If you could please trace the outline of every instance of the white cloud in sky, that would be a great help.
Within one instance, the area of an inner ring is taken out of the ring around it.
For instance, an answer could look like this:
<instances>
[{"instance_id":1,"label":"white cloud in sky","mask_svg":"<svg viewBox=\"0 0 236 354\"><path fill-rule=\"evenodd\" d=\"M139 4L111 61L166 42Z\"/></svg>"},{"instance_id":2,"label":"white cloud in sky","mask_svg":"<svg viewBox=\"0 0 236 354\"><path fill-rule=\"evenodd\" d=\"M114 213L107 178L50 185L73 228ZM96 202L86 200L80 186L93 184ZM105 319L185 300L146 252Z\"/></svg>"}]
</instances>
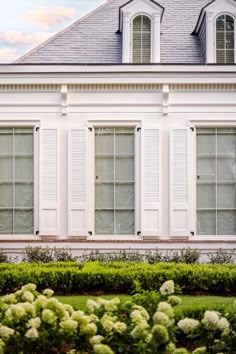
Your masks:
<instances>
[{"instance_id":1,"label":"white cloud in sky","mask_svg":"<svg viewBox=\"0 0 236 354\"><path fill-rule=\"evenodd\" d=\"M70 19L74 17L76 12L77 11L73 8L63 7L41 7L29 12L25 13L23 17L32 23L36 24L42 26L40 27L48 28L54 25L61 23Z\"/></svg>"},{"instance_id":2,"label":"white cloud in sky","mask_svg":"<svg viewBox=\"0 0 236 354\"><path fill-rule=\"evenodd\" d=\"M24 33L20 31L10 31L6 32L0 32L0 42L5 44L18 45L36 45L44 41L54 34L55 33L45 32L37 32L30 34Z\"/></svg>"},{"instance_id":3,"label":"white cloud in sky","mask_svg":"<svg viewBox=\"0 0 236 354\"><path fill-rule=\"evenodd\" d=\"M8 63L13 61L22 54L21 53L21 52L17 50L19 49L13 48L0 48L0 63Z\"/></svg>"}]
</instances>

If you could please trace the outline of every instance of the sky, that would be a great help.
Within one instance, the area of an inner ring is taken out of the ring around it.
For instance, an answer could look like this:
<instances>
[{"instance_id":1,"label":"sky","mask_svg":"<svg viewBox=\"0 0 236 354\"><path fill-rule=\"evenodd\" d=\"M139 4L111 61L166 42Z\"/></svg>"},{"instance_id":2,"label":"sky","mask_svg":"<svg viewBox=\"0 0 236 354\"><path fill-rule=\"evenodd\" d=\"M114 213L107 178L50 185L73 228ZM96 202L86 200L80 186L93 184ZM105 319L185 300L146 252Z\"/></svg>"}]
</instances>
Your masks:
<instances>
[{"instance_id":1,"label":"sky","mask_svg":"<svg viewBox=\"0 0 236 354\"><path fill-rule=\"evenodd\" d=\"M0 0L1 5L0 18L0 63L10 63L17 59L24 54L33 48L69 25L81 17L106 1L107 0L7 0Z\"/></svg>"}]
</instances>

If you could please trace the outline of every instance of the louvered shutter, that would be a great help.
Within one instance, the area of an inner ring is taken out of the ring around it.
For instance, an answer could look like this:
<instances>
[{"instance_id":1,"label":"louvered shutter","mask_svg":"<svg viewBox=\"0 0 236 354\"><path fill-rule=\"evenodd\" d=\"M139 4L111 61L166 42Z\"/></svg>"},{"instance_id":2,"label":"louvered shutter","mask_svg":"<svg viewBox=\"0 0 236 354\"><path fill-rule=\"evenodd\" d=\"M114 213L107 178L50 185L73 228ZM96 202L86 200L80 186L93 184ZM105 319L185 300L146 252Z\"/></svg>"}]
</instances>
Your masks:
<instances>
[{"instance_id":1,"label":"louvered shutter","mask_svg":"<svg viewBox=\"0 0 236 354\"><path fill-rule=\"evenodd\" d=\"M42 129L40 136L40 234L45 236L50 235L60 235L60 200L59 191L60 185L59 146L59 135L57 129L51 128L53 129Z\"/></svg>"},{"instance_id":2,"label":"louvered shutter","mask_svg":"<svg viewBox=\"0 0 236 354\"><path fill-rule=\"evenodd\" d=\"M86 199L87 191L87 176L86 169L87 147L87 133L86 129L70 129L68 137L68 160L69 164L68 169L68 207L69 205L68 216L69 220L68 221L69 231L68 229L69 236L79 236L85 237L88 231L87 228L87 197Z\"/></svg>"},{"instance_id":3,"label":"louvered shutter","mask_svg":"<svg viewBox=\"0 0 236 354\"><path fill-rule=\"evenodd\" d=\"M143 237L156 237L160 236L161 231L160 192L160 133L159 129L154 128L142 129L142 140L141 147L142 151L141 168L141 232Z\"/></svg>"},{"instance_id":4,"label":"louvered shutter","mask_svg":"<svg viewBox=\"0 0 236 354\"><path fill-rule=\"evenodd\" d=\"M184 236L190 236L190 208L191 204L190 177L190 141L189 137L190 133L190 128L182 128L172 129L170 133L170 235L179 237Z\"/></svg>"}]
</instances>

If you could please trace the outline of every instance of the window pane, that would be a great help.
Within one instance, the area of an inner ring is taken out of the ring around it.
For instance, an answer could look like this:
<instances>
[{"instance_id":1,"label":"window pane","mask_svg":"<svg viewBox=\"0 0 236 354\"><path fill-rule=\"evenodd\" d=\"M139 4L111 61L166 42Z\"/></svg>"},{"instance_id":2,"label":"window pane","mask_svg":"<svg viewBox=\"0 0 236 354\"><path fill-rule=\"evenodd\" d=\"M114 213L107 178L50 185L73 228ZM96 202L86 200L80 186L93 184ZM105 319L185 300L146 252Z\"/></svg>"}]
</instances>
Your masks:
<instances>
[{"instance_id":1,"label":"window pane","mask_svg":"<svg viewBox=\"0 0 236 354\"><path fill-rule=\"evenodd\" d=\"M224 49L225 47L225 36L224 32L218 32L217 35L216 45L217 49Z\"/></svg>"},{"instance_id":2,"label":"window pane","mask_svg":"<svg viewBox=\"0 0 236 354\"><path fill-rule=\"evenodd\" d=\"M33 152L33 136L31 131L29 130L16 129L15 134L15 150L17 154L23 153L32 154Z\"/></svg>"},{"instance_id":3,"label":"window pane","mask_svg":"<svg viewBox=\"0 0 236 354\"><path fill-rule=\"evenodd\" d=\"M234 62L234 51L232 50L227 50L226 53L226 62L229 64L233 64Z\"/></svg>"},{"instance_id":4,"label":"window pane","mask_svg":"<svg viewBox=\"0 0 236 354\"><path fill-rule=\"evenodd\" d=\"M121 183L123 184L116 184L115 186L115 190L116 208L119 209L134 209L134 184L125 184Z\"/></svg>"},{"instance_id":5,"label":"window pane","mask_svg":"<svg viewBox=\"0 0 236 354\"><path fill-rule=\"evenodd\" d=\"M216 148L216 139L215 132L213 129L213 132L201 132L197 133L197 153L199 154L204 153L215 154Z\"/></svg>"},{"instance_id":6,"label":"window pane","mask_svg":"<svg viewBox=\"0 0 236 354\"><path fill-rule=\"evenodd\" d=\"M4 128L0 129L0 154L5 153L12 153L13 149L13 130L8 128Z\"/></svg>"},{"instance_id":7,"label":"window pane","mask_svg":"<svg viewBox=\"0 0 236 354\"><path fill-rule=\"evenodd\" d=\"M128 153L133 154L134 152L134 137L133 133L125 133L127 134L116 132L116 136L115 140L116 144L116 152L117 154L122 153Z\"/></svg>"},{"instance_id":8,"label":"window pane","mask_svg":"<svg viewBox=\"0 0 236 354\"><path fill-rule=\"evenodd\" d=\"M96 209L113 209L114 205L114 184L103 184L97 183L96 186L95 206Z\"/></svg>"},{"instance_id":9,"label":"window pane","mask_svg":"<svg viewBox=\"0 0 236 354\"><path fill-rule=\"evenodd\" d=\"M217 160L217 176L219 181L235 181L236 173L236 163L235 158L229 158L224 156L220 156Z\"/></svg>"},{"instance_id":10,"label":"window pane","mask_svg":"<svg viewBox=\"0 0 236 354\"><path fill-rule=\"evenodd\" d=\"M228 184L223 183L221 185L219 182L217 190L217 204L218 208L235 208L236 204L236 195L235 184L226 183Z\"/></svg>"},{"instance_id":11,"label":"window pane","mask_svg":"<svg viewBox=\"0 0 236 354\"><path fill-rule=\"evenodd\" d=\"M96 171L96 180L99 181L113 181L114 179L114 157L112 156L108 156L110 157L96 157L96 167L95 165Z\"/></svg>"},{"instance_id":12,"label":"window pane","mask_svg":"<svg viewBox=\"0 0 236 354\"><path fill-rule=\"evenodd\" d=\"M33 214L32 210L18 210L16 209L14 213L14 220L15 234L32 234L33 232Z\"/></svg>"},{"instance_id":13,"label":"window pane","mask_svg":"<svg viewBox=\"0 0 236 354\"><path fill-rule=\"evenodd\" d=\"M114 129L106 128L98 128L100 129L96 129L95 149L97 154L108 153L113 153L114 151Z\"/></svg>"},{"instance_id":14,"label":"window pane","mask_svg":"<svg viewBox=\"0 0 236 354\"><path fill-rule=\"evenodd\" d=\"M234 47L234 32L226 32L226 49L233 49Z\"/></svg>"},{"instance_id":15,"label":"window pane","mask_svg":"<svg viewBox=\"0 0 236 354\"><path fill-rule=\"evenodd\" d=\"M225 27L225 19L224 15L220 16L219 16L216 21L216 27L217 31L220 30L220 31L224 31Z\"/></svg>"},{"instance_id":16,"label":"window pane","mask_svg":"<svg viewBox=\"0 0 236 354\"><path fill-rule=\"evenodd\" d=\"M17 156L15 159L15 179L19 181L20 180L32 181L33 179L33 158L31 157Z\"/></svg>"},{"instance_id":17,"label":"window pane","mask_svg":"<svg viewBox=\"0 0 236 354\"><path fill-rule=\"evenodd\" d=\"M227 63L225 64L230 64L234 63L234 20L231 16L227 15L222 15L216 19L216 62L222 64Z\"/></svg>"},{"instance_id":18,"label":"window pane","mask_svg":"<svg viewBox=\"0 0 236 354\"><path fill-rule=\"evenodd\" d=\"M226 31L234 31L234 20L231 16L227 15L226 16Z\"/></svg>"},{"instance_id":19,"label":"window pane","mask_svg":"<svg viewBox=\"0 0 236 354\"><path fill-rule=\"evenodd\" d=\"M197 229L198 234L203 235L216 235L216 211L198 211L197 216Z\"/></svg>"},{"instance_id":20,"label":"window pane","mask_svg":"<svg viewBox=\"0 0 236 354\"><path fill-rule=\"evenodd\" d=\"M6 235L13 234L13 210L9 209L10 210L6 209L7 210L0 210L0 234Z\"/></svg>"},{"instance_id":21,"label":"window pane","mask_svg":"<svg viewBox=\"0 0 236 354\"><path fill-rule=\"evenodd\" d=\"M133 63L150 63L151 59L151 21L148 17L143 15L138 15L133 21L133 39L132 43L133 53Z\"/></svg>"},{"instance_id":22,"label":"window pane","mask_svg":"<svg viewBox=\"0 0 236 354\"><path fill-rule=\"evenodd\" d=\"M121 211L119 210L115 212L115 233L118 235L129 235L134 234L134 211Z\"/></svg>"},{"instance_id":23,"label":"window pane","mask_svg":"<svg viewBox=\"0 0 236 354\"><path fill-rule=\"evenodd\" d=\"M216 205L216 201L215 188L216 188L214 183L207 183L209 184L203 183L205 184L198 184L197 193L197 200L198 208L207 208L214 209Z\"/></svg>"},{"instance_id":24,"label":"window pane","mask_svg":"<svg viewBox=\"0 0 236 354\"><path fill-rule=\"evenodd\" d=\"M116 172L115 177L116 181L134 181L134 158L132 157L128 157L124 156L122 157L116 157Z\"/></svg>"},{"instance_id":25,"label":"window pane","mask_svg":"<svg viewBox=\"0 0 236 354\"><path fill-rule=\"evenodd\" d=\"M221 235L236 235L236 212L234 211L218 211L217 216L217 222L218 234Z\"/></svg>"},{"instance_id":26,"label":"window pane","mask_svg":"<svg viewBox=\"0 0 236 354\"><path fill-rule=\"evenodd\" d=\"M33 204L33 184L31 183L16 183L15 186L15 207L32 208Z\"/></svg>"},{"instance_id":27,"label":"window pane","mask_svg":"<svg viewBox=\"0 0 236 354\"><path fill-rule=\"evenodd\" d=\"M197 158L197 174L199 182L206 181L215 181L216 177L216 167L215 156L202 156Z\"/></svg>"},{"instance_id":28,"label":"window pane","mask_svg":"<svg viewBox=\"0 0 236 354\"><path fill-rule=\"evenodd\" d=\"M95 217L95 233L98 235L113 235L114 233L114 211L101 211L96 210Z\"/></svg>"},{"instance_id":29,"label":"window pane","mask_svg":"<svg viewBox=\"0 0 236 354\"><path fill-rule=\"evenodd\" d=\"M217 50L216 53L217 58L217 62L218 64L222 64L225 63L225 51L223 50Z\"/></svg>"},{"instance_id":30,"label":"window pane","mask_svg":"<svg viewBox=\"0 0 236 354\"><path fill-rule=\"evenodd\" d=\"M11 157L5 157L1 156L0 159L0 180L3 181L12 181L13 179L13 158Z\"/></svg>"},{"instance_id":31,"label":"window pane","mask_svg":"<svg viewBox=\"0 0 236 354\"><path fill-rule=\"evenodd\" d=\"M0 208L13 207L13 187L12 183L6 183L0 182Z\"/></svg>"}]
</instances>

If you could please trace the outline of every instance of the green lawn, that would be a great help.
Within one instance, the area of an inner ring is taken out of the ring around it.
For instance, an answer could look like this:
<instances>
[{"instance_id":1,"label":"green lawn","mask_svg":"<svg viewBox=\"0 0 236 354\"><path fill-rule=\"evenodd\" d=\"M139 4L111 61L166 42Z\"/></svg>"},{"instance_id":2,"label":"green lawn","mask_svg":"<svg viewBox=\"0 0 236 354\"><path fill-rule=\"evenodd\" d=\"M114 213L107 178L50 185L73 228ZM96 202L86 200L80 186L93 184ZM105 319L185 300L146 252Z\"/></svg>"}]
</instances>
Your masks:
<instances>
[{"instance_id":1,"label":"green lawn","mask_svg":"<svg viewBox=\"0 0 236 354\"><path fill-rule=\"evenodd\" d=\"M175 308L176 317L178 318L182 316L188 316L201 317L205 310L209 309L212 310L216 310L220 311L229 309L233 304L236 299L236 297L231 297L209 296L180 296L182 300L182 304ZM79 296L59 296L57 297L61 302L70 304L76 309L86 310L86 303L88 299L96 299L96 296L86 296L83 295ZM122 302L123 301L130 300L132 296L126 295L118 295ZM105 295L100 297L102 297L106 299L110 299L117 296L117 295Z\"/></svg>"}]
</instances>

